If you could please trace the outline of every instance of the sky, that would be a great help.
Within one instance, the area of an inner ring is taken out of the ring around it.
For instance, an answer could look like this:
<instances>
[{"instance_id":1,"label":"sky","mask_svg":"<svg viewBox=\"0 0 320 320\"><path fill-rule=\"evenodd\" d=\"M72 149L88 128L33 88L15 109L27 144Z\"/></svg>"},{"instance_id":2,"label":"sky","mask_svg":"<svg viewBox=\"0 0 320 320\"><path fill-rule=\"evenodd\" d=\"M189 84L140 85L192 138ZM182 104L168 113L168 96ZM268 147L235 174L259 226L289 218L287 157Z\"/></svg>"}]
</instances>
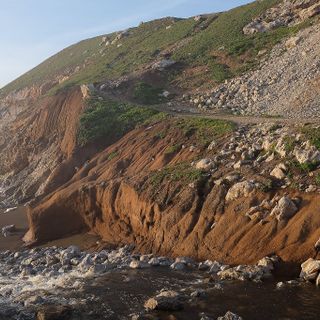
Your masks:
<instances>
[{"instance_id":1,"label":"sky","mask_svg":"<svg viewBox=\"0 0 320 320\"><path fill-rule=\"evenodd\" d=\"M146 21L167 16L188 17L203 13L209 13L223 11L250 2L250 0L0 0L0 88L64 48L83 39L124 29L138 25L142 21Z\"/></svg>"}]
</instances>

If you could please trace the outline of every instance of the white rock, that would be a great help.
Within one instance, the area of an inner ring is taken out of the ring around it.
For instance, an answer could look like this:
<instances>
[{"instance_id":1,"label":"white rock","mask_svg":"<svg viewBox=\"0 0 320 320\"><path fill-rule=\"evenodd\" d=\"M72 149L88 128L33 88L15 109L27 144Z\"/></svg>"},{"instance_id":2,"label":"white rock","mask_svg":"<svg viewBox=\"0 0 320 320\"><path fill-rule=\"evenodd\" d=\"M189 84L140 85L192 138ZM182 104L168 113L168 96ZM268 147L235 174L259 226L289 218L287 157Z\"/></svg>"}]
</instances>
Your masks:
<instances>
[{"instance_id":1,"label":"white rock","mask_svg":"<svg viewBox=\"0 0 320 320\"><path fill-rule=\"evenodd\" d=\"M232 201L241 197L247 197L253 192L255 188L255 184L249 181L244 181L242 182L236 183L235 185L230 188L226 196L226 201Z\"/></svg>"},{"instance_id":2,"label":"white rock","mask_svg":"<svg viewBox=\"0 0 320 320\"><path fill-rule=\"evenodd\" d=\"M151 267L152 266L148 263L142 262L143 261L134 260L130 263L129 267L133 269L143 269Z\"/></svg>"},{"instance_id":3,"label":"white rock","mask_svg":"<svg viewBox=\"0 0 320 320\"><path fill-rule=\"evenodd\" d=\"M207 171L211 170L215 165L213 161L211 159L205 158L207 159L202 159L196 163L195 168L196 166L196 169Z\"/></svg>"},{"instance_id":4,"label":"white rock","mask_svg":"<svg viewBox=\"0 0 320 320\"><path fill-rule=\"evenodd\" d=\"M276 216L276 217L278 221L288 219L289 219L296 214L295 213L299 210L295 204L289 197L285 196L279 200L277 204L271 212L271 216Z\"/></svg>"}]
</instances>

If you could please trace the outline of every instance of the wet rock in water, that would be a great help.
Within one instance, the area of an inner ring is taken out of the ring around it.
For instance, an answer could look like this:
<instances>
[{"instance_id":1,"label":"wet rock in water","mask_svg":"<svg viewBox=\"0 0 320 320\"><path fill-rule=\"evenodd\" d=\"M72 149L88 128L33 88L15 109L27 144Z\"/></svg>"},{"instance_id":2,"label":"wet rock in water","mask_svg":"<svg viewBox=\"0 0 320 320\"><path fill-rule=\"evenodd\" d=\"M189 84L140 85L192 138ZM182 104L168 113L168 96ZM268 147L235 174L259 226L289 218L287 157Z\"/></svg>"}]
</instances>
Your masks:
<instances>
[{"instance_id":1,"label":"wet rock in water","mask_svg":"<svg viewBox=\"0 0 320 320\"><path fill-rule=\"evenodd\" d=\"M152 266L159 266L160 264L160 260L156 257L152 258L151 258L148 263Z\"/></svg>"},{"instance_id":2,"label":"wet rock in water","mask_svg":"<svg viewBox=\"0 0 320 320\"><path fill-rule=\"evenodd\" d=\"M280 260L279 257L275 256L271 256L273 257L265 257L258 261L257 266L265 267L266 268L270 269L270 271L274 270L275 266L279 261Z\"/></svg>"},{"instance_id":3,"label":"wet rock in water","mask_svg":"<svg viewBox=\"0 0 320 320\"><path fill-rule=\"evenodd\" d=\"M6 237L11 234L11 233L16 231L16 228L14 224L10 225L8 225L3 227L1 230L4 237Z\"/></svg>"},{"instance_id":4,"label":"wet rock in water","mask_svg":"<svg viewBox=\"0 0 320 320\"><path fill-rule=\"evenodd\" d=\"M72 309L68 306L46 306L37 312L37 316L36 319L39 320L67 320L71 319L72 315Z\"/></svg>"},{"instance_id":5,"label":"wet rock in water","mask_svg":"<svg viewBox=\"0 0 320 320\"><path fill-rule=\"evenodd\" d=\"M225 316L219 317L218 316L217 320L243 320L243 318L238 315L233 313L229 311L224 315Z\"/></svg>"},{"instance_id":6,"label":"wet rock in water","mask_svg":"<svg viewBox=\"0 0 320 320\"><path fill-rule=\"evenodd\" d=\"M239 280L243 281L247 280L256 281L261 281L271 276L271 270L267 267L256 265L251 266L247 265L239 265L239 266L231 268L218 272L217 276L218 275L220 279L225 280Z\"/></svg>"},{"instance_id":7,"label":"wet rock in water","mask_svg":"<svg viewBox=\"0 0 320 320\"><path fill-rule=\"evenodd\" d=\"M317 260L310 258L308 260L301 264L301 269L300 278L302 278L307 281L315 281L317 278L320 272L320 260Z\"/></svg>"},{"instance_id":8,"label":"wet rock in water","mask_svg":"<svg viewBox=\"0 0 320 320\"><path fill-rule=\"evenodd\" d=\"M199 316L201 317L200 320L212 320L214 319L204 313L201 313Z\"/></svg>"},{"instance_id":9,"label":"wet rock in water","mask_svg":"<svg viewBox=\"0 0 320 320\"><path fill-rule=\"evenodd\" d=\"M282 289L288 287L296 287L300 285L301 285L301 281L293 280L288 280L290 281L283 282L279 282L276 284L276 288L278 289Z\"/></svg>"},{"instance_id":10,"label":"wet rock in water","mask_svg":"<svg viewBox=\"0 0 320 320\"><path fill-rule=\"evenodd\" d=\"M141 255L140 257L140 261L143 262L147 263L151 260L150 259L154 258L153 257L152 253L151 255Z\"/></svg>"},{"instance_id":11,"label":"wet rock in water","mask_svg":"<svg viewBox=\"0 0 320 320\"><path fill-rule=\"evenodd\" d=\"M150 314L134 314L136 315L132 315L131 320L158 320L159 318L154 315Z\"/></svg>"},{"instance_id":12,"label":"wet rock in water","mask_svg":"<svg viewBox=\"0 0 320 320\"><path fill-rule=\"evenodd\" d=\"M170 311L177 311L183 309L183 297L178 292L172 291L162 291L161 293L154 297L149 299L145 302L144 306L147 311L153 310Z\"/></svg>"},{"instance_id":13,"label":"wet rock in water","mask_svg":"<svg viewBox=\"0 0 320 320\"><path fill-rule=\"evenodd\" d=\"M176 261L174 262L183 263L186 265L191 266L195 264L194 260L192 258L188 257L178 257L174 260Z\"/></svg>"},{"instance_id":14,"label":"wet rock in water","mask_svg":"<svg viewBox=\"0 0 320 320\"><path fill-rule=\"evenodd\" d=\"M160 257L158 258L160 263L159 264L159 265L164 267L166 266L170 266L174 261L172 259L165 257Z\"/></svg>"},{"instance_id":15,"label":"wet rock in water","mask_svg":"<svg viewBox=\"0 0 320 320\"><path fill-rule=\"evenodd\" d=\"M316 285L319 286L320 286L320 272L316 280Z\"/></svg>"},{"instance_id":16,"label":"wet rock in water","mask_svg":"<svg viewBox=\"0 0 320 320\"><path fill-rule=\"evenodd\" d=\"M213 261L210 267L209 272L210 273L216 273L222 270L222 268L221 270L222 266L219 262L215 261Z\"/></svg>"},{"instance_id":17,"label":"wet rock in water","mask_svg":"<svg viewBox=\"0 0 320 320\"><path fill-rule=\"evenodd\" d=\"M186 269L186 265L184 263L180 262L174 262L170 267L171 269L179 271L184 270Z\"/></svg>"},{"instance_id":18,"label":"wet rock in water","mask_svg":"<svg viewBox=\"0 0 320 320\"><path fill-rule=\"evenodd\" d=\"M207 295L206 291L202 289L200 289L193 291L190 295L190 297L195 298L203 298L207 296Z\"/></svg>"},{"instance_id":19,"label":"wet rock in water","mask_svg":"<svg viewBox=\"0 0 320 320\"><path fill-rule=\"evenodd\" d=\"M129 267L133 269L143 269L151 267L152 266L148 263L141 261L137 260L133 260L130 264Z\"/></svg>"}]
</instances>

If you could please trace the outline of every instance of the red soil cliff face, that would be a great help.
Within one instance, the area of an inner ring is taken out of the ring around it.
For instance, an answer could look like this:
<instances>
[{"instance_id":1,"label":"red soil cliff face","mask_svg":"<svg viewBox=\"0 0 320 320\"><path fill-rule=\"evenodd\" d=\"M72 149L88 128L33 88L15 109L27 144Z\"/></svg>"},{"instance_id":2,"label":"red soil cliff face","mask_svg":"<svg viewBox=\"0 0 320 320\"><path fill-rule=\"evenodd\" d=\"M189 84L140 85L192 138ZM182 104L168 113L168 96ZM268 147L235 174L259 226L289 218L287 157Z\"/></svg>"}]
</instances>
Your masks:
<instances>
[{"instance_id":1,"label":"red soil cliff face","mask_svg":"<svg viewBox=\"0 0 320 320\"><path fill-rule=\"evenodd\" d=\"M33 100L24 100L24 110L20 110L14 118L1 128L2 136L2 151L0 155L0 174L6 175L2 186L6 193L6 200L11 202L22 201L51 192L61 185L67 182L73 175L76 167L84 163L86 159L100 150L102 146L93 146L83 149L78 148L76 139L80 116L85 109L85 105L80 88L60 92L53 96L46 96Z\"/></svg>"},{"instance_id":2,"label":"red soil cliff face","mask_svg":"<svg viewBox=\"0 0 320 320\"><path fill-rule=\"evenodd\" d=\"M186 139L181 132L171 124L170 132L163 140L157 137L158 133L168 129L169 124L159 123L151 129L142 128L132 131L111 147L99 153L67 183L38 203L29 208L30 229L25 239L29 241L45 241L61 237L84 230L90 230L101 236L106 241L113 244L136 243L138 251L174 256L183 255L193 256L198 259L216 259L229 263L253 263L267 254L276 253L286 261L298 262L312 255L312 249L320 231L319 195L291 193L290 196L303 196L303 201L297 214L288 221L278 221L273 217L268 217L264 225L246 217L245 213L252 207L274 195L257 190L248 197L225 203L225 196L229 185L215 185L209 181L205 184L190 184L182 179L173 181L165 180L158 184L153 175L164 167L185 163L190 164L192 160L204 157L209 151L202 149L192 152L186 147L175 153L163 152L167 147L182 142L189 146L196 142L194 137ZM244 174L247 179L254 178L255 172L249 168ZM110 153L117 154L115 158L109 159ZM220 140L216 148L213 153L219 150Z\"/></svg>"}]
</instances>

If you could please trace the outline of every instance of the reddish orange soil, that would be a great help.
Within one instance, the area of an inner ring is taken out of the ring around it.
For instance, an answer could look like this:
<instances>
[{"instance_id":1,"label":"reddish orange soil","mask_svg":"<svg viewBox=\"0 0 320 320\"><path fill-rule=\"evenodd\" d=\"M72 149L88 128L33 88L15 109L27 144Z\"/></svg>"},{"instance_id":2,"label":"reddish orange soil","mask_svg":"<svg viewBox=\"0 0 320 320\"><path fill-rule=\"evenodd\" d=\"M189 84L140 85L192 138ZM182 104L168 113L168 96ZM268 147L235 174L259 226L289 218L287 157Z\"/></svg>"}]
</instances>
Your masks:
<instances>
[{"instance_id":1,"label":"reddish orange soil","mask_svg":"<svg viewBox=\"0 0 320 320\"><path fill-rule=\"evenodd\" d=\"M203 157L209 152L199 148L194 152L189 152L189 146L197 142L195 137L187 137L171 123L159 123L151 129L142 128L132 131L111 147L101 152L92 158L88 167L82 169L67 183L41 201L32 205L28 211L30 229L25 240L43 242L86 230L90 230L101 236L107 243L114 244L136 243L138 251L174 256L185 255L192 256L198 259L215 259L230 263L253 263L263 256L273 253L280 255L285 262L299 262L311 256L314 243L320 235L320 195L291 193L296 196L301 196L303 200L300 211L287 222L279 222L270 216L264 226L244 216L249 208L260 203L264 198L269 198L271 194L258 191L247 198L243 198L229 204L225 204L226 187L213 185L205 186L198 185L192 186L182 181L165 181L159 185L154 185L151 174L167 165L171 165ZM187 147L174 154L166 154L163 150L178 143L184 143ZM167 130L170 125L172 129L163 139L158 138L159 133ZM117 157L108 161L108 154L117 151Z\"/></svg>"}]
</instances>

